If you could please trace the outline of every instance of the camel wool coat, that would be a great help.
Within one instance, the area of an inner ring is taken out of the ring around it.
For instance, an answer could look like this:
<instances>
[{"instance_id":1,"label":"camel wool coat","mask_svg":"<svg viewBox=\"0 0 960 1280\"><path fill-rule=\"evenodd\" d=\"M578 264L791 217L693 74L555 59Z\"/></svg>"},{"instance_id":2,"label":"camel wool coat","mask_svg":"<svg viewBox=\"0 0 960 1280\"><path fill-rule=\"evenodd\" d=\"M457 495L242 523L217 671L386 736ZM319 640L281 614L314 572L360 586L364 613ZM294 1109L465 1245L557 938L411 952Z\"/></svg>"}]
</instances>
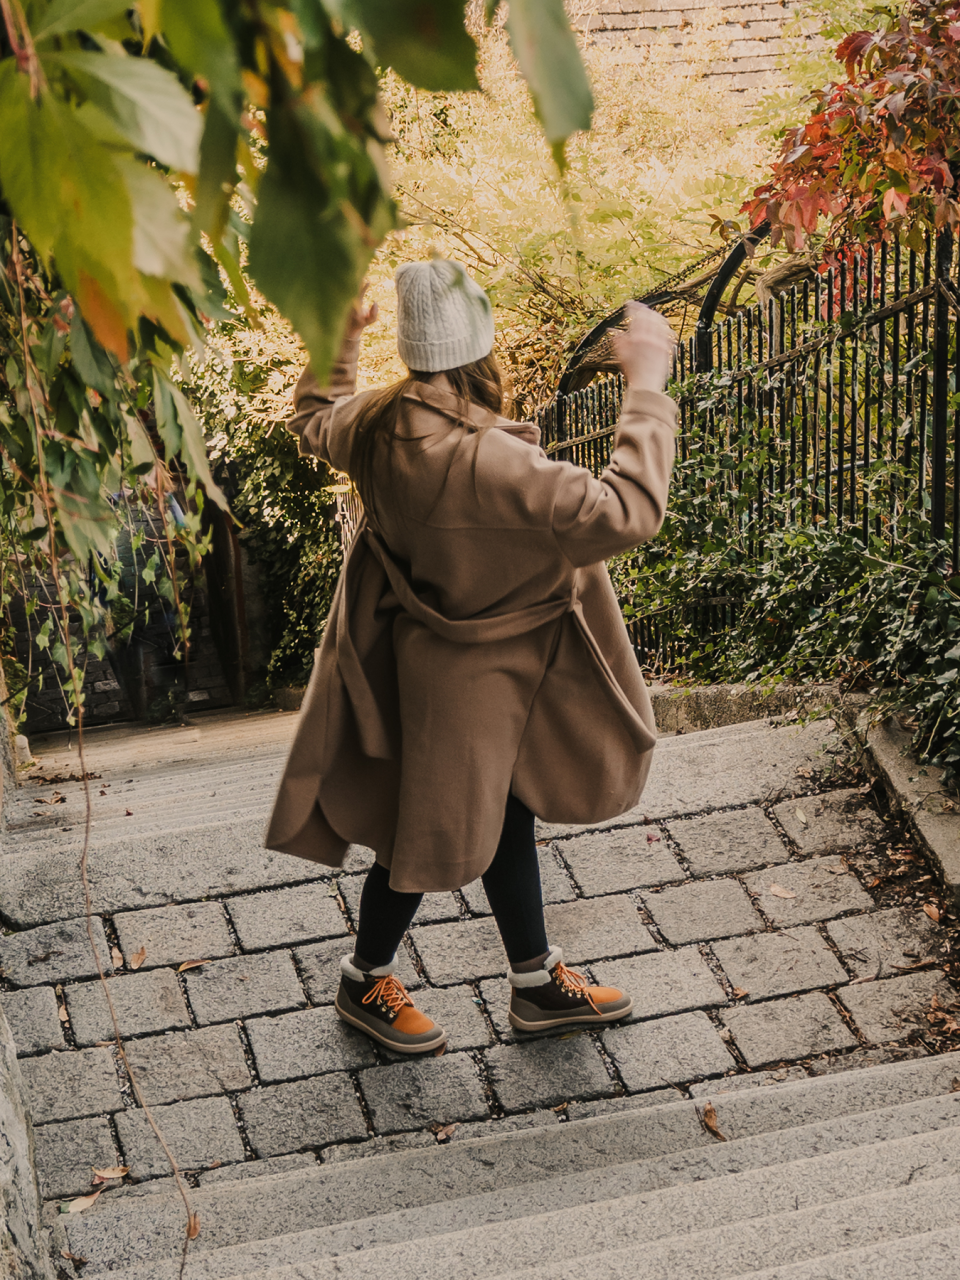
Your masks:
<instances>
[{"instance_id":1,"label":"camel wool coat","mask_svg":"<svg viewBox=\"0 0 960 1280\"><path fill-rule=\"evenodd\" d=\"M587 824L615 817L637 804L650 767L656 732L650 701L603 561L656 535L663 521L674 452L676 409L666 394L627 390L609 467L599 479L572 464L550 460L539 448L539 429L472 405L461 420L459 402L441 376L433 383L415 383L404 397L389 466L374 472L377 531L365 521L348 551L267 832L266 847L339 867L350 843L368 846L391 872L390 885L401 893L454 890L481 876L495 856L510 791L546 822ZM299 436L301 455L315 455L341 473L348 470L354 420L366 393L355 394L357 343L346 345L326 389L306 370L297 387L291 430Z\"/></svg>"}]
</instances>

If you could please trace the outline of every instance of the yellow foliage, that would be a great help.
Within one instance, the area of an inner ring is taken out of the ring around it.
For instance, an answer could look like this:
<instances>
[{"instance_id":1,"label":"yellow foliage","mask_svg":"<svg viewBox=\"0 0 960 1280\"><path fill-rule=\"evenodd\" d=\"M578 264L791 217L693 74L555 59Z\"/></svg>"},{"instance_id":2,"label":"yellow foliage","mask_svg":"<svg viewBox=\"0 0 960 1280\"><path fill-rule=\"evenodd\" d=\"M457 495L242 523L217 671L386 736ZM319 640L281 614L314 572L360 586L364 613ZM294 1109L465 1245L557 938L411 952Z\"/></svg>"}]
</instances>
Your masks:
<instances>
[{"instance_id":1,"label":"yellow foliage","mask_svg":"<svg viewBox=\"0 0 960 1280\"><path fill-rule=\"evenodd\" d=\"M597 102L593 130L568 144L569 170L561 182L500 29L479 33L481 94L444 95L419 93L390 73L383 90L396 140L392 158L399 199L409 225L388 238L372 266L370 291L380 303L384 321L366 336L362 373L368 386L402 375L395 348L392 274L398 262L438 254L461 259L491 294L498 325L498 354L511 375L518 411L528 413L549 394L572 346L602 316L718 245L710 217L733 218L746 192L758 182L765 154L752 118L757 100L716 90L703 75L710 63L722 56L723 43L710 37L718 15L709 11L687 33L682 68L671 62L666 44L616 50L587 47L585 54Z\"/></svg>"}]
</instances>

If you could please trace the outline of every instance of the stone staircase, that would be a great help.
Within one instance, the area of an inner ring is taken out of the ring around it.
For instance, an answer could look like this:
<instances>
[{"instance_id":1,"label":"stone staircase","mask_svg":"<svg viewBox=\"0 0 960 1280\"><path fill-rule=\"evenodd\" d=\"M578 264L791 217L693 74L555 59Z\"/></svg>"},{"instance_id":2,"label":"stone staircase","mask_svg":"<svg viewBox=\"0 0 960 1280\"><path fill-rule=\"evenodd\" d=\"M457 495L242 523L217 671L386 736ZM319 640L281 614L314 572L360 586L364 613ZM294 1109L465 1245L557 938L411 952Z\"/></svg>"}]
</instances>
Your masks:
<instances>
[{"instance_id":1,"label":"stone staircase","mask_svg":"<svg viewBox=\"0 0 960 1280\"><path fill-rule=\"evenodd\" d=\"M719 1079L712 1094L536 1129L308 1167L263 1162L261 1176L243 1177L250 1165L206 1173L191 1198L202 1225L186 1264L185 1280L410 1280L494 1278L501 1280L734 1280L956 1280L960 1275L960 1090L960 1053L730 1092ZM166 1179L102 1199L83 1215L56 1218L61 1245L87 1261L84 1280L177 1280L185 1221L182 1203ZM714 1103L719 1140L701 1121L707 1100Z\"/></svg>"}]
</instances>

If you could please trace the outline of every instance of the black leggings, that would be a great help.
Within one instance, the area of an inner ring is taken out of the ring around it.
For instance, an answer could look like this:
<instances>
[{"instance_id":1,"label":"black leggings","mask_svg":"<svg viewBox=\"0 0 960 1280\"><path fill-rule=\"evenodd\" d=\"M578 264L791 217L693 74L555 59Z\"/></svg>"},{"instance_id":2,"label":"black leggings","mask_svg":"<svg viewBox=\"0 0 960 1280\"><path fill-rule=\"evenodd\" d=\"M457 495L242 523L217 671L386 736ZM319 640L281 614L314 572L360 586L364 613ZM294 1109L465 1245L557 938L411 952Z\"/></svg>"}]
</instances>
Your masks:
<instances>
[{"instance_id":1,"label":"black leggings","mask_svg":"<svg viewBox=\"0 0 960 1280\"><path fill-rule=\"evenodd\" d=\"M520 800L509 795L501 837L494 859L481 879L511 965L523 963L546 953L548 949L544 922L539 865L535 840L534 815ZM390 963L422 900L423 894L398 892L389 887L389 871L378 862L368 872L362 892L355 954L367 964L376 968Z\"/></svg>"}]
</instances>

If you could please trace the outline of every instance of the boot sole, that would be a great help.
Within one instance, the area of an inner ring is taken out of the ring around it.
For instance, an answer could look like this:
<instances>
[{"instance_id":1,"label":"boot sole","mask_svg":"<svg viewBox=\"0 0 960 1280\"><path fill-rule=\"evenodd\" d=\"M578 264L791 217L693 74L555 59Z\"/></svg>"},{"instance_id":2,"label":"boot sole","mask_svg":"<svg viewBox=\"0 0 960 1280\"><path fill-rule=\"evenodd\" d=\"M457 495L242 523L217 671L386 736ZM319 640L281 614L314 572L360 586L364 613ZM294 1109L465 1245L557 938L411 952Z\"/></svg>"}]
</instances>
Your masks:
<instances>
[{"instance_id":1,"label":"boot sole","mask_svg":"<svg viewBox=\"0 0 960 1280\"><path fill-rule=\"evenodd\" d=\"M416 1054L434 1051L439 1048L446 1045L448 1037L446 1031L439 1031L437 1037L430 1041L419 1042L415 1044L405 1044L389 1038L377 1032L366 1023L342 1009L335 999L334 1006L336 1011L340 1018L393 1051L408 1054Z\"/></svg>"},{"instance_id":2,"label":"boot sole","mask_svg":"<svg viewBox=\"0 0 960 1280\"><path fill-rule=\"evenodd\" d=\"M595 1014L539 1020L535 1022L529 1022L515 1015L512 1011L508 1011L508 1020L515 1029L529 1032L533 1032L573 1025L594 1025L611 1023L622 1019L632 1013L633 1005L632 999L627 1006L604 1014Z\"/></svg>"}]
</instances>

